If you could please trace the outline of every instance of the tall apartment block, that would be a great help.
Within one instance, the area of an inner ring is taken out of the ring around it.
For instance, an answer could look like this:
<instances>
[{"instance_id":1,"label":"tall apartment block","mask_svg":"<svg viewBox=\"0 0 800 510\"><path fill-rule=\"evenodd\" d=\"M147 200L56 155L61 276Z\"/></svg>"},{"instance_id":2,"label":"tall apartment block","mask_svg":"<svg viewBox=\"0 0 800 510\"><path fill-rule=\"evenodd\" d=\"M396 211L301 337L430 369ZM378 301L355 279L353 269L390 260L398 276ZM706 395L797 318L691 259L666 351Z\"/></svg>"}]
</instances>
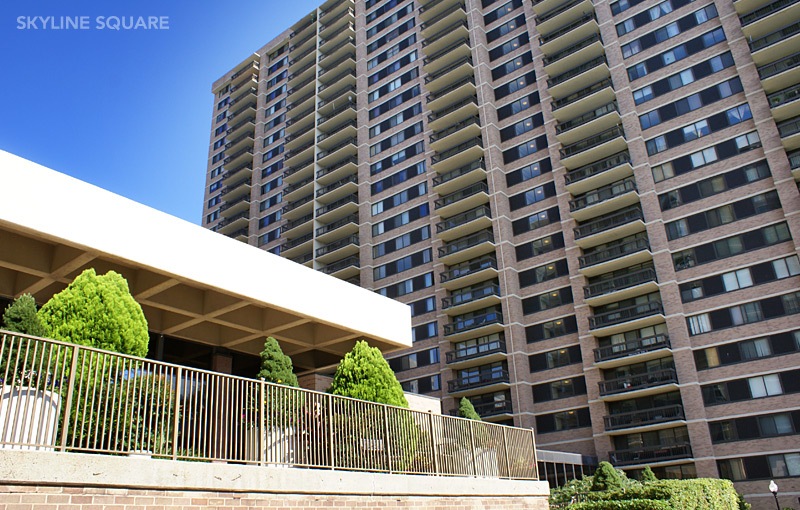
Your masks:
<instances>
[{"instance_id":1,"label":"tall apartment block","mask_svg":"<svg viewBox=\"0 0 800 510\"><path fill-rule=\"evenodd\" d=\"M635 473L649 464L660 477L727 476L760 507L773 507L767 484L774 478L787 505L800 497L800 112L800 1L788 0L334 0L319 6L213 84L215 97L203 222L205 227L409 304L414 318L414 349L388 356L406 390L442 397L448 410L466 396L485 420L536 428L539 447L596 456Z\"/></svg>"}]
</instances>

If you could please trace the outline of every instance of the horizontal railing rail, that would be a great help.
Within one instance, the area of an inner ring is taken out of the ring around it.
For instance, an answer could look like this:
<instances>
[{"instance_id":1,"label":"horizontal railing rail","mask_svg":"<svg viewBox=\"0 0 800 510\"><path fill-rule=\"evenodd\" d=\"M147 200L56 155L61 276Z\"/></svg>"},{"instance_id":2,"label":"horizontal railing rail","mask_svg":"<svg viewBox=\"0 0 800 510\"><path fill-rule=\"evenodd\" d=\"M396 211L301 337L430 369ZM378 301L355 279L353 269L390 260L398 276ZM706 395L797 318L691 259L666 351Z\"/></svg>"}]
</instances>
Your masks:
<instances>
[{"instance_id":1,"label":"horizontal railing rail","mask_svg":"<svg viewBox=\"0 0 800 510\"><path fill-rule=\"evenodd\" d=\"M97 349L2 331L0 335L0 374L5 408L0 421L0 447L119 455L138 453L164 459L263 465L273 465L429 475L477 476L516 479L538 479L533 431L390 406L103 351Z\"/></svg>"},{"instance_id":2,"label":"horizontal railing rail","mask_svg":"<svg viewBox=\"0 0 800 510\"><path fill-rule=\"evenodd\" d=\"M648 425L684 419L683 405L675 404L677 405L664 406L628 412L612 414L604 417L604 424L607 431Z\"/></svg>"}]
</instances>

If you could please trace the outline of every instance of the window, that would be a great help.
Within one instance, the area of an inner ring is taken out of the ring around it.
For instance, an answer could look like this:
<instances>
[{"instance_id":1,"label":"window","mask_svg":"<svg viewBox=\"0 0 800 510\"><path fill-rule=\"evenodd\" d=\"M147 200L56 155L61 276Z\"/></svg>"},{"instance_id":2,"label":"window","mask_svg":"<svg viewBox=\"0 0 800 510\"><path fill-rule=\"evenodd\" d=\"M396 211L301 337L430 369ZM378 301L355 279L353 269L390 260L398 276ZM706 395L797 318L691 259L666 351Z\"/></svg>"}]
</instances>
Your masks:
<instances>
[{"instance_id":1,"label":"window","mask_svg":"<svg viewBox=\"0 0 800 510\"><path fill-rule=\"evenodd\" d=\"M500 130L501 142L503 142L521 135L543 125L543 113L537 113L536 115L522 120Z\"/></svg>"},{"instance_id":2,"label":"window","mask_svg":"<svg viewBox=\"0 0 800 510\"><path fill-rule=\"evenodd\" d=\"M422 122L418 122L396 133L390 137L370 146L370 157L375 156L386 150L387 150L422 132Z\"/></svg>"},{"instance_id":3,"label":"window","mask_svg":"<svg viewBox=\"0 0 800 510\"><path fill-rule=\"evenodd\" d=\"M502 64L491 71L493 80L497 80L532 62L532 56L531 52L525 52L525 53L509 61Z\"/></svg>"},{"instance_id":4,"label":"window","mask_svg":"<svg viewBox=\"0 0 800 510\"><path fill-rule=\"evenodd\" d=\"M564 247L563 233L559 232L515 247L517 261L519 261L549 252Z\"/></svg>"},{"instance_id":5,"label":"window","mask_svg":"<svg viewBox=\"0 0 800 510\"><path fill-rule=\"evenodd\" d=\"M498 120L503 120L527 109L534 105L539 104L540 100L538 91L501 107L497 109ZM497 96L497 91L494 92Z\"/></svg>"},{"instance_id":6,"label":"window","mask_svg":"<svg viewBox=\"0 0 800 510\"><path fill-rule=\"evenodd\" d=\"M373 257L378 258L387 254L392 253L406 247L426 239L430 238L430 226L424 226L420 228L407 233L374 246L373 249Z\"/></svg>"},{"instance_id":7,"label":"window","mask_svg":"<svg viewBox=\"0 0 800 510\"><path fill-rule=\"evenodd\" d=\"M722 28L717 28L709 32L677 46L658 55L649 58L628 68L627 70L630 81L634 81L647 75L655 71L703 50L725 40L725 36Z\"/></svg>"},{"instance_id":8,"label":"window","mask_svg":"<svg viewBox=\"0 0 800 510\"><path fill-rule=\"evenodd\" d=\"M437 332L437 321L432 322L413 327L412 330L412 342L422 341L427 339L436 337L438 333Z\"/></svg>"},{"instance_id":9,"label":"window","mask_svg":"<svg viewBox=\"0 0 800 510\"><path fill-rule=\"evenodd\" d=\"M560 213L558 207L556 206L543 211L538 212L519 220L514 220L512 223L513 235L519 235L526 232L532 231L555 222L560 221Z\"/></svg>"},{"instance_id":10,"label":"window","mask_svg":"<svg viewBox=\"0 0 800 510\"><path fill-rule=\"evenodd\" d=\"M503 160L506 165L517 160L531 155L539 151L548 147L547 142L546 135L542 135L534 139L507 150L503 151Z\"/></svg>"},{"instance_id":11,"label":"window","mask_svg":"<svg viewBox=\"0 0 800 510\"><path fill-rule=\"evenodd\" d=\"M399 25L385 35L375 40L367 46L367 52L371 53L382 47L407 31L412 29L415 25L415 19L411 19Z\"/></svg>"},{"instance_id":12,"label":"window","mask_svg":"<svg viewBox=\"0 0 800 510\"><path fill-rule=\"evenodd\" d=\"M742 92L742 85L739 78L735 77L683 98L641 115L639 119L642 129L647 129L700 108L714 103L735 93ZM726 112L715 115L706 120L715 126L714 131L718 131L728 126L737 124L751 117L749 106L748 103L735 107ZM695 138L683 136L680 141L670 146L675 146ZM682 131L676 130L671 132L676 135Z\"/></svg>"},{"instance_id":13,"label":"window","mask_svg":"<svg viewBox=\"0 0 800 510\"><path fill-rule=\"evenodd\" d=\"M496 47L489 50L489 56L491 62L521 48L529 43L529 34L524 33Z\"/></svg>"},{"instance_id":14,"label":"window","mask_svg":"<svg viewBox=\"0 0 800 510\"><path fill-rule=\"evenodd\" d=\"M419 85L416 85L410 89L409 89L376 107L370 110L369 111L369 118L372 119L376 118L383 114L388 112L407 101L408 101L420 94L420 89Z\"/></svg>"},{"instance_id":15,"label":"window","mask_svg":"<svg viewBox=\"0 0 800 510\"><path fill-rule=\"evenodd\" d=\"M535 83L536 79L535 76L535 72L532 71L511 81L501 85L494 89L495 100L499 100L524 88ZM539 104L539 96L537 91L529 96L530 97L535 97L535 101L533 104ZM529 107L531 103L529 102L525 108Z\"/></svg>"},{"instance_id":16,"label":"window","mask_svg":"<svg viewBox=\"0 0 800 510\"><path fill-rule=\"evenodd\" d=\"M701 314L689 317L687 320L690 335L696 335L704 333L711 331L711 325L708 314L704 313L705 314Z\"/></svg>"},{"instance_id":17,"label":"window","mask_svg":"<svg viewBox=\"0 0 800 510\"><path fill-rule=\"evenodd\" d=\"M533 204L554 196L556 192L554 182L549 182L539 186L538 186L513 196L509 197L510 209L513 211Z\"/></svg>"},{"instance_id":18,"label":"window","mask_svg":"<svg viewBox=\"0 0 800 510\"><path fill-rule=\"evenodd\" d=\"M512 0L484 16L484 24L488 25L489 24L500 19L505 16L522 6L522 0Z\"/></svg>"},{"instance_id":19,"label":"window","mask_svg":"<svg viewBox=\"0 0 800 510\"><path fill-rule=\"evenodd\" d=\"M398 125L407 120L409 120L419 115L422 110L421 103L417 103L411 107L383 121L379 124L371 127L369 131L370 139Z\"/></svg>"},{"instance_id":20,"label":"window","mask_svg":"<svg viewBox=\"0 0 800 510\"><path fill-rule=\"evenodd\" d=\"M570 334L577 332L577 322L575 316L567 316L542 323L526 327L526 338L528 343L536 342Z\"/></svg>"},{"instance_id":21,"label":"window","mask_svg":"<svg viewBox=\"0 0 800 510\"><path fill-rule=\"evenodd\" d=\"M409 64L417 60L417 51L413 51L408 54L388 65L379 71L373 74L368 77L368 84L372 85Z\"/></svg>"},{"instance_id":22,"label":"window","mask_svg":"<svg viewBox=\"0 0 800 510\"><path fill-rule=\"evenodd\" d=\"M773 374L769 375L747 378L752 398L757 398L778 395L783 393L781 386L780 380L777 374Z\"/></svg>"},{"instance_id":23,"label":"window","mask_svg":"<svg viewBox=\"0 0 800 510\"><path fill-rule=\"evenodd\" d=\"M537 284L564 276L569 275L566 259L563 259L552 262L530 269L523 271L519 273L519 284L521 288Z\"/></svg>"},{"instance_id":24,"label":"window","mask_svg":"<svg viewBox=\"0 0 800 510\"><path fill-rule=\"evenodd\" d=\"M436 310L436 301L434 296L426 298L408 304L411 310L412 317L425 314Z\"/></svg>"},{"instance_id":25,"label":"window","mask_svg":"<svg viewBox=\"0 0 800 510\"><path fill-rule=\"evenodd\" d=\"M429 206L426 202L415 207L373 225L372 230L373 235L379 235L400 227L418 219L429 215Z\"/></svg>"},{"instance_id":26,"label":"window","mask_svg":"<svg viewBox=\"0 0 800 510\"><path fill-rule=\"evenodd\" d=\"M415 144L405 148L377 162L370 165L371 174L374 175L390 168L406 160L407 159L424 152L424 143L421 141Z\"/></svg>"},{"instance_id":27,"label":"window","mask_svg":"<svg viewBox=\"0 0 800 510\"><path fill-rule=\"evenodd\" d=\"M386 198L372 205L371 210L373 216L374 216L398 206L420 196L424 196L427 192L427 182L423 182L413 187L406 189L401 192Z\"/></svg>"},{"instance_id":28,"label":"window","mask_svg":"<svg viewBox=\"0 0 800 510\"><path fill-rule=\"evenodd\" d=\"M780 208L780 203L776 190L761 194L703 212L699 213L677 220L666 223L665 227L668 239L673 240L753 216L772 210Z\"/></svg>"},{"instance_id":29,"label":"window","mask_svg":"<svg viewBox=\"0 0 800 510\"><path fill-rule=\"evenodd\" d=\"M426 288L433 286L433 273L431 272L402 281L393 285L379 289L376 292L387 297L394 298L399 297Z\"/></svg>"},{"instance_id":30,"label":"window","mask_svg":"<svg viewBox=\"0 0 800 510\"><path fill-rule=\"evenodd\" d=\"M509 172L506 176L506 184L510 187L534 178L545 173L548 173L552 171L551 159L547 158L546 159L533 163L519 169Z\"/></svg>"},{"instance_id":31,"label":"window","mask_svg":"<svg viewBox=\"0 0 800 510\"><path fill-rule=\"evenodd\" d=\"M409 3L408 5L402 8L372 27L367 30L367 38L375 37L375 35L404 17L413 12L414 7L413 3Z\"/></svg>"},{"instance_id":32,"label":"window","mask_svg":"<svg viewBox=\"0 0 800 510\"><path fill-rule=\"evenodd\" d=\"M486 32L487 43L490 43L520 27L525 25L525 15L521 14L512 20L505 23L496 28Z\"/></svg>"},{"instance_id":33,"label":"window","mask_svg":"<svg viewBox=\"0 0 800 510\"><path fill-rule=\"evenodd\" d=\"M418 77L419 73L419 68L414 68L388 83L385 84L368 94L368 102L371 103L393 91L400 88L401 86Z\"/></svg>"},{"instance_id":34,"label":"window","mask_svg":"<svg viewBox=\"0 0 800 510\"><path fill-rule=\"evenodd\" d=\"M654 179L657 183L702 167L722 159L729 158L762 146L756 131L721 142L714 146L706 148L688 155L680 157L672 161L652 167L652 172Z\"/></svg>"},{"instance_id":35,"label":"window","mask_svg":"<svg viewBox=\"0 0 800 510\"><path fill-rule=\"evenodd\" d=\"M711 177L659 195L659 200L662 211L670 209L724 192L728 190L743 186L770 176L770 171L765 160L732 170L732 171Z\"/></svg>"},{"instance_id":36,"label":"window","mask_svg":"<svg viewBox=\"0 0 800 510\"><path fill-rule=\"evenodd\" d=\"M259 237L259 246L262 246L276 240L280 238L280 227L273 230L264 234Z\"/></svg>"}]
</instances>

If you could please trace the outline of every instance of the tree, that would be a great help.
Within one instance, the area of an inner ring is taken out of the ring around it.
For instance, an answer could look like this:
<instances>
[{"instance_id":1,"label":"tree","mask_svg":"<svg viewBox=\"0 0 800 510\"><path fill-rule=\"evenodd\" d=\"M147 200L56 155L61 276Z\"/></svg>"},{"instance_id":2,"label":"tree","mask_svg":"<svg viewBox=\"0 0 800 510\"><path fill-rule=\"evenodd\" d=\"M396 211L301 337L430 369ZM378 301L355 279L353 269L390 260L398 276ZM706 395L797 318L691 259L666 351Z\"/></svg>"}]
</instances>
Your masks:
<instances>
[{"instance_id":1,"label":"tree","mask_svg":"<svg viewBox=\"0 0 800 510\"><path fill-rule=\"evenodd\" d=\"M480 416L476 411L471 401L465 397L462 397L459 404L458 415L460 417L472 420L482 421Z\"/></svg>"},{"instance_id":2,"label":"tree","mask_svg":"<svg viewBox=\"0 0 800 510\"><path fill-rule=\"evenodd\" d=\"M657 477L652 470L649 465L647 466L646 466L642 473L642 477L641 481L644 483L659 481Z\"/></svg>"},{"instance_id":3,"label":"tree","mask_svg":"<svg viewBox=\"0 0 800 510\"><path fill-rule=\"evenodd\" d=\"M52 297L39 311L39 316L47 336L63 341L141 357L147 355L149 339L147 322L140 306L130 293L127 282L120 274L110 270L106 275L98 276L94 269L86 269L65 289Z\"/></svg>"},{"instance_id":4,"label":"tree","mask_svg":"<svg viewBox=\"0 0 800 510\"><path fill-rule=\"evenodd\" d=\"M268 337L265 342L264 348L260 354L261 360L261 368L258 373L258 377L268 382L294 387L299 387L297 376L293 371L293 366L291 358L283 353L277 341L272 337Z\"/></svg>"},{"instance_id":5,"label":"tree","mask_svg":"<svg viewBox=\"0 0 800 510\"><path fill-rule=\"evenodd\" d=\"M594 492L601 491L613 491L622 490L626 484L624 474L622 474L612 466L609 462L604 461L599 463L598 467L594 475L592 485L590 490Z\"/></svg>"},{"instance_id":6,"label":"tree","mask_svg":"<svg viewBox=\"0 0 800 510\"><path fill-rule=\"evenodd\" d=\"M44 336L44 329L38 316L35 300L30 294L23 294L14 300L5 310L3 316L3 320L4 328L10 331L36 336Z\"/></svg>"},{"instance_id":7,"label":"tree","mask_svg":"<svg viewBox=\"0 0 800 510\"><path fill-rule=\"evenodd\" d=\"M335 373L330 390L332 394L408 408L408 403L394 373L378 349L370 346L364 341L360 339L339 364Z\"/></svg>"}]
</instances>

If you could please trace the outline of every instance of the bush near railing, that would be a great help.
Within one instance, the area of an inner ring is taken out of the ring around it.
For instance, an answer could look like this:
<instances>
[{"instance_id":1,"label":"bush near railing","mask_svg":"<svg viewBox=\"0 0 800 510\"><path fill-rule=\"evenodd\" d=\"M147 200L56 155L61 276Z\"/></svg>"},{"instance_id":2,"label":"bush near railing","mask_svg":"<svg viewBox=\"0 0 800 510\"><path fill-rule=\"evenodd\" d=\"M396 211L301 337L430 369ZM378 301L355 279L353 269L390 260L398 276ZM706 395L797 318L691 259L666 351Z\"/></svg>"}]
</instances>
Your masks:
<instances>
[{"instance_id":1,"label":"bush near railing","mask_svg":"<svg viewBox=\"0 0 800 510\"><path fill-rule=\"evenodd\" d=\"M77 345L0 331L0 384L3 390L0 405L0 448L55 450L119 455L137 453L161 458L401 473L538 479L534 437L530 430L405 409L113 353Z\"/></svg>"},{"instance_id":2,"label":"bush near railing","mask_svg":"<svg viewBox=\"0 0 800 510\"><path fill-rule=\"evenodd\" d=\"M706 479L662 480L631 486L621 491L588 492L582 495L582 501L567 506L571 510L730 510L739 508L739 497L730 480Z\"/></svg>"}]
</instances>

